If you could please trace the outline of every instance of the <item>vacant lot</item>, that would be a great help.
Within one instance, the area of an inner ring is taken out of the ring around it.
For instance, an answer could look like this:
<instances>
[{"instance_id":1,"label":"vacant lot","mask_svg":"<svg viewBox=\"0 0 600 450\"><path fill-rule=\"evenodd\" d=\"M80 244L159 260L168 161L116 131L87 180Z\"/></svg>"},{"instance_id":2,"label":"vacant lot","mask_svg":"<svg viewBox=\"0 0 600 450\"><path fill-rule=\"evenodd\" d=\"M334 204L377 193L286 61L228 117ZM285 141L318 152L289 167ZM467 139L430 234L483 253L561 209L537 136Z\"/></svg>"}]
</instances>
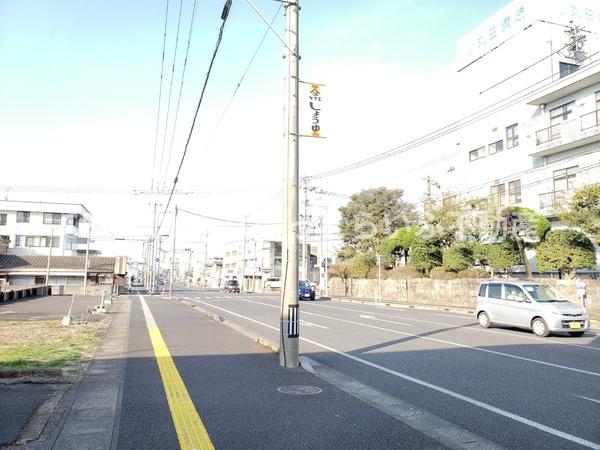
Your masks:
<instances>
[{"instance_id":1,"label":"vacant lot","mask_svg":"<svg viewBox=\"0 0 600 450\"><path fill-rule=\"evenodd\" d=\"M64 327L57 321L49 321L42 320L29 322L19 321L0 321L0 371L27 371L45 369L63 369L63 373L67 376L76 374L82 366L93 354L104 327L104 323L93 323Z\"/></svg>"}]
</instances>

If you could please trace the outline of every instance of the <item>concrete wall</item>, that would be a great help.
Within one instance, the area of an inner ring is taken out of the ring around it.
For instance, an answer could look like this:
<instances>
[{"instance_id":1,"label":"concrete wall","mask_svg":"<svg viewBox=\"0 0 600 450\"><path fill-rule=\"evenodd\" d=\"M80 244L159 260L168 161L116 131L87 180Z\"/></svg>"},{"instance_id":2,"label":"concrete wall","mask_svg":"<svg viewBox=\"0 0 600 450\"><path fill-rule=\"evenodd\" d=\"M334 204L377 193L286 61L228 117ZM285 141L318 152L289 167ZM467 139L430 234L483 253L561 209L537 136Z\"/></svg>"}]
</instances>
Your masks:
<instances>
[{"instance_id":1,"label":"concrete wall","mask_svg":"<svg viewBox=\"0 0 600 450\"><path fill-rule=\"evenodd\" d=\"M83 285L52 285L52 295L83 295ZM113 285L87 285L87 295L96 295L94 296L102 295L103 292L112 292L113 289Z\"/></svg>"},{"instance_id":2,"label":"concrete wall","mask_svg":"<svg viewBox=\"0 0 600 450\"><path fill-rule=\"evenodd\" d=\"M478 279L463 279L443 280L424 278L397 280L390 279L382 280L382 301L386 303L401 303L474 308L479 285L482 280ZM330 294L334 297L345 297L375 300L378 296L378 282L374 279L349 279L345 281L333 277L330 281ZM587 292L587 310L596 318L600 317L600 280L586 280L588 285ZM570 300L577 303L577 296L574 280L562 280L543 278L540 282L554 286Z\"/></svg>"}]
</instances>

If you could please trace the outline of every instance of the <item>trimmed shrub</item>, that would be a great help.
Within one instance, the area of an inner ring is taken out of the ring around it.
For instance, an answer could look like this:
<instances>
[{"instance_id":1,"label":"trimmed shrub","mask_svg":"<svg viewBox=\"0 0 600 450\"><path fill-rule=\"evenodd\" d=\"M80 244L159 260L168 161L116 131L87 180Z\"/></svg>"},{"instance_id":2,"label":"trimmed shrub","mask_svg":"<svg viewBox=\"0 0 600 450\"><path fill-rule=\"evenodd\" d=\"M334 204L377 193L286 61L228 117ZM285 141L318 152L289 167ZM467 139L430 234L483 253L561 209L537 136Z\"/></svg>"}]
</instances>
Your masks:
<instances>
[{"instance_id":1,"label":"trimmed shrub","mask_svg":"<svg viewBox=\"0 0 600 450\"><path fill-rule=\"evenodd\" d=\"M457 278L465 279L478 278L489 278L490 274L486 271L482 269L465 269L467 270L462 270L458 272L457 273Z\"/></svg>"},{"instance_id":2,"label":"trimmed shrub","mask_svg":"<svg viewBox=\"0 0 600 450\"><path fill-rule=\"evenodd\" d=\"M371 268L370 268L366 276L367 279L378 279L378 267L376 266ZM382 268L381 273L381 279L386 279L387 277L387 271Z\"/></svg>"},{"instance_id":3,"label":"trimmed shrub","mask_svg":"<svg viewBox=\"0 0 600 450\"><path fill-rule=\"evenodd\" d=\"M474 264L473 250L471 246L464 244L458 244L443 251L443 266L445 270L457 272L462 270L466 270Z\"/></svg>"},{"instance_id":4,"label":"trimmed shrub","mask_svg":"<svg viewBox=\"0 0 600 450\"><path fill-rule=\"evenodd\" d=\"M433 279L440 279L444 280L453 279L457 278L457 273L453 271L448 271L446 270L442 267L435 267L431 269L429 273L429 277Z\"/></svg>"},{"instance_id":5,"label":"trimmed shrub","mask_svg":"<svg viewBox=\"0 0 600 450\"><path fill-rule=\"evenodd\" d=\"M340 278L344 280L348 278L348 264L340 263L336 264L334 264L329 266L328 275L329 278Z\"/></svg>"},{"instance_id":6,"label":"trimmed shrub","mask_svg":"<svg viewBox=\"0 0 600 450\"><path fill-rule=\"evenodd\" d=\"M374 256L369 254L358 254L351 259L348 268L348 274L350 278L360 279L361 278L366 278L369 271L376 264Z\"/></svg>"},{"instance_id":7,"label":"trimmed shrub","mask_svg":"<svg viewBox=\"0 0 600 450\"><path fill-rule=\"evenodd\" d=\"M422 276L420 272L413 267L409 266L399 266L387 271L387 278L396 280L409 279L419 278Z\"/></svg>"},{"instance_id":8,"label":"trimmed shrub","mask_svg":"<svg viewBox=\"0 0 600 450\"><path fill-rule=\"evenodd\" d=\"M570 278L574 277L577 269L591 269L595 267L597 263L594 246L590 239L582 233L572 230L555 230L547 233L545 241L537 247L537 260L540 271L545 271L556 270Z\"/></svg>"},{"instance_id":9,"label":"trimmed shrub","mask_svg":"<svg viewBox=\"0 0 600 450\"><path fill-rule=\"evenodd\" d=\"M434 267L442 266L442 257L441 244L437 238L429 239L417 238L413 244L409 253L412 265L421 272L427 275Z\"/></svg>"}]
</instances>

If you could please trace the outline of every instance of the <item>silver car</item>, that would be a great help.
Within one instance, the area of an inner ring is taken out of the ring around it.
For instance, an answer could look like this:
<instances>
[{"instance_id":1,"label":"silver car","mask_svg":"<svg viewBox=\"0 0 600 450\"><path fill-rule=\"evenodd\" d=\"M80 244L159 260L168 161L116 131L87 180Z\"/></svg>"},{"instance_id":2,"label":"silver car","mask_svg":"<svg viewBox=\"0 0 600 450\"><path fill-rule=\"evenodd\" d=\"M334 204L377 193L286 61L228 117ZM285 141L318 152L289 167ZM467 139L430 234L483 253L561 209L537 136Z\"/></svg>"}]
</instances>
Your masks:
<instances>
[{"instance_id":1,"label":"silver car","mask_svg":"<svg viewBox=\"0 0 600 450\"><path fill-rule=\"evenodd\" d=\"M481 283L477 299L476 316L481 327L487 328L494 324L513 326L531 329L535 335L543 337L547 336L552 332L567 332L572 336L578 337L590 330L590 319L582 307L567 300L556 290L548 285L525 281L490 280Z\"/></svg>"}]
</instances>

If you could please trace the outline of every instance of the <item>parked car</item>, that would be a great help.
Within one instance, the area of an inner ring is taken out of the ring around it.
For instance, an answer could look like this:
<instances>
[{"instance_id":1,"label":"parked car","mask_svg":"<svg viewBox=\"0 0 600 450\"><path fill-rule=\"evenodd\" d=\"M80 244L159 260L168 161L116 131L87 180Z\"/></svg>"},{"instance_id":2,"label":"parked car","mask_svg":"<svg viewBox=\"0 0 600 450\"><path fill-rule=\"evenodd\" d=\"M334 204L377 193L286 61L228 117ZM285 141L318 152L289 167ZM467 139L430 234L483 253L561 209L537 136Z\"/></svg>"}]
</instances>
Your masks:
<instances>
[{"instance_id":1,"label":"parked car","mask_svg":"<svg viewBox=\"0 0 600 450\"><path fill-rule=\"evenodd\" d=\"M264 284L264 288L267 289L273 290L282 288L281 287L281 282L279 277L270 277L265 280Z\"/></svg>"},{"instance_id":2,"label":"parked car","mask_svg":"<svg viewBox=\"0 0 600 450\"><path fill-rule=\"evenodd\" d=\"M305 299L309 299L313 301L315 300L315 296L316 296L315 290L307 281L303 280L299 280L298 285L298 292L299 298L300 300Z\"/></svg>"},{"instance_id":3,"label":"parked car","mask_svg":"<svg viewBox=\"0 0 600 450\"><path fill-rule=\"evenodd\" d=\"M543 337L547 336L552 332L565 332L574 337L582 336L584 332L590 330L590 319L581 306L570 302L554 288L548 285L525 281L490 280L480 284L476 308L476 316L481 327L487 328L494 324L512 326L531 329L535 335Z\"/></svg>"},{"instance_id":4,"label":"parked car","mask_svg":"<svg viewBox=\"0 0 600 450\"><path fill-rule=\"evenodd\" d=\"M223 292L226 293L240 293L240 289L239 282L236 280L228 280L224 282Z\"/></svg>"}]
</instances>

